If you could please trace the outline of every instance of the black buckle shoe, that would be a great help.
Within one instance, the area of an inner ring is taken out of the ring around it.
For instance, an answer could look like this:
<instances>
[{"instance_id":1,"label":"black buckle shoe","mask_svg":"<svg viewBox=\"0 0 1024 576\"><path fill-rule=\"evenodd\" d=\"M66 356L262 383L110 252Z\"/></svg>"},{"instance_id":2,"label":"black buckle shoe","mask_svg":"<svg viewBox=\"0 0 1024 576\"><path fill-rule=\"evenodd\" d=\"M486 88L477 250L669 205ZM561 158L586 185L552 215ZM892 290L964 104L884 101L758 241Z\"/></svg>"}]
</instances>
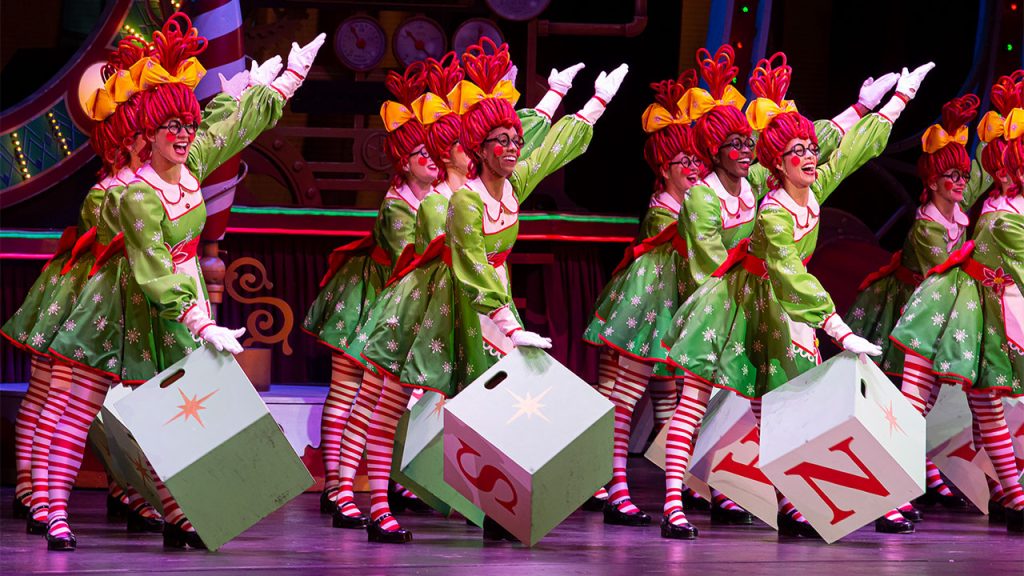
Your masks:
<instances>
[{"instance_id":1,"label":"black buckle shoe","mask_svg":"<svg viewBox=\"0 0 1024 576\"><path fill-rule=\"evenodd\" d=\"M331 496L339 491L338 487L326 490L321 493L319 502L320 512L323 514L332 514L339 509L334 499L332 500Z\"/></svg>"},{"instance_id":2,"label":"black buckle shoe","mask_svg":"<svg viewBox=\"0 0 1024 576\"><path fill-rule=\"evenodd\" d=\"M30 493L24 500L16 494L13 500L13 505L12 509L13 517L17 519L27 519L30 508L25 502L30 498Z\"/></svg>"},{"instance_id":3,"label":"black buckle shoe","mask_svg":"<svg viewBox=\"0 0 1024 576\"><path fill-rule=\"evenodd\" d=\"M519 540L503 527L490 517L485 515L483 523L483 536L484 540L493 541L507 541L516 542Z\"/></svg>"},{"instance_id":4,"label":"black buckle shoe","mask_svg":"<svg viewBox=\"0 0 1024 576\"><path fill-rule=\"evenodd\" d=\"M406 529L400 528L396 530L385 530L381 528L381 523L387 518L393 515L389 513L383 515L375 521L370 523L366 526L369 542L397 544L404 544L412 541L412 533Z\"/></svg>"},{"instance_id":5,"label":"black buckle shoe","mask_svg":"<svg viewBox=\"0 0 1024 576\"><path fill-rule=\"evenodd\" d=\"M729 525L751 525L753 522L753 517L748 511L741 509L727 509L717 505L711 507L710 515L712 524Z\"/></svg>"},{"instance_id":6,"label":"black buckle shoe","mask_svg":"<svg viewBox=\"0 0 1024 576\"><path fill-rule=\"evenodd\" d=\"M130 533L162 533L164 522L161 518L153 518L144 516L138 511L133 509L129 509L126 519L126 531Z\"/></svg>"},{"instance_id":7,"label":"black buckle shoe","mask_svg":"<svg viewBox=\"0 0 1024 576\"><path fill-rule=\"evenodd\" d=\"M697 495L684 491L682 498L683 509L686 511L697 511L710 512L712 508L711 502Z\"/></svg>"},{"instance_id":8,"label":"black buckle shoe","mask_svg":"<svg viewBox=\"0 0 1024 576\"><path fill-rule=\"evenodd\" d=\"M649 525L651 521L651 517L647 514L639 510L635 513L629 514L622 512L617 505L606 502L603 509L604 521L605 524L625 526L645 526ZM629 502L628 499L622 502Z\"/></svg>"},{"instance_id":9,"label":"black buckle shoe","mask_svg":"<svg viewBox=\"0 0 1024 576\"><path fill-rule=\"evenodd\" d=\"M961 509L968 508L968 504L965 499L955 494L945 496L941 494L934 488L928 488L925 494L915 500L914 503L925 506L929 506L940 505L945 508L950 509Z\"/></svg>"},{"instance_id":10,"label":"black buckle shoe","mask_svg":"<svg viewBox=\"0 0 1024 576\"><path fill-rule=\"evenodd\" d=\"M990 524L1004 524L1006 521L1006 508L999 502L991 499L988 504L988 516Z\"/></svg>"},{"instance_id":11,"label":"black buckle shoe","mask_svg":"<svg viewBox=\"0 0 1024 576\"><path fill-rule=\"evenodd\" d=\"M1007 532L1024 533L1024 509L1020 510L1015 510L1005 509L1006 523Z\"/></svg>"},{"instance_id":12,"label":"black buckle shoe","mask_svg":"<svg viewBox=\"0 0 1024 576\"><path fill-rule=\"evenodd\" d=\"M169 523L165 522L163 526L163 543L165 548L177 548L182 549L187 547L197 549L205 549L207 548L196 531L186 531L182 526L183 520L176 523Z\"/></svg>"},{"instance_id":13,"label":"black buckle shoe","mask_svg":"<svg viewBox=\"0 0 1024 576\"><path fill-rule=\"evenodd\" d=\"M599 512L603 510L606 503L607 499L598 498L594 496L590 496L581 506L579 509L590 512Z\"/></svg>"},{"instance_id":14,"label":"black buckle shoe","mask_svg":"<svg viewBox=\"0 0 1024 576\"><path fill-rule=\"evenodd\" d=\"M118 521L126 518L130 507L119 498L112 496L108 491L106 498L106 517L108 521Z\"/></svg>"},{"instance_id":15,"label":"black buckle shoe","mask_svg":"<svg viewBox=\"0 0 1024 576\"><path fill-rule=\"evenodd\" d=\"M895 534L908 534L916 532L913 522L906 519L898 520L891 520L885 517L881 517L875 521L875 530L880 533Z\"/></svg>"},{"instance_id":16,"label":"black buckle shoe","mask_svg":"<svg viewBox=\"0 0 1024 576\"><path fill-rule=\"evenodd\" d=\"M26 529L26 533L34 535L42 535L47 533L47 521L39 521L34 519L35 512L43 509L48 510L48 505L41 505L30 510L27 518Z\"/></svg>"},{"instance_id":17,"label":"black buckle shoe","mask_svg":"<svg viewBox=\"0 0 1024 576\"><path fill-rule=\"evenodd\" d=\"M698 536L698 532L697 528L688 522L681 525L673 524L670 520L670 516L663 516L661 524L661 537L666 539L695 540Z\"/></svg>"},{"instance_id":18,"label":"black buckle shoe","mask_svg":"<svg viewBox=\"0 0 1024 576\"><path fill-rule=\"evenodd\" d=\"M70 525L68 525L69 529L69 533L61 536L54 536L50 534L49 529L53 523L62 520L67 524L67 519L55 519L47 525L45 538L47 542L47 549L51 551L72 551L76 550L77 544L77 540L73 532L70 531Z\"/></svg>"},{"instance_id":19,"label":"black buckle shoe","mask_svg":"<svg viewBox=\"0 0 1024 576\"><path fill-rule=\"evenodd\" d=\"M914 523L920 522L924 519L921 511L916 508L912 507L908 510L899 509L900 513L905 519Z\"/></svg>"},{"instance_id":20,"label":"black buckle shoe","mask_svg":"<svg viewBox=\"0 0 1024 576\"><path fill-rule=\"evenodd\" d=\"M780 536L803 538L820 538L820 536L814 528L807 522L802 522L795 519L792 515L779 512L777 516L778 532Z\"/></svg>"},{"instance_id":21,"label":"black buckle shoe","mask_svg":"<svg viewBox=\"0 0 1024 576\"><path fill-rule=\"evenodd\" d=\"M338 506L338 509L332 515L332 525L334 528L345 529L361 529L367 527L368 519L365 515L354 516L354 517L343 514Z\"/></svg>"}]
</instances>

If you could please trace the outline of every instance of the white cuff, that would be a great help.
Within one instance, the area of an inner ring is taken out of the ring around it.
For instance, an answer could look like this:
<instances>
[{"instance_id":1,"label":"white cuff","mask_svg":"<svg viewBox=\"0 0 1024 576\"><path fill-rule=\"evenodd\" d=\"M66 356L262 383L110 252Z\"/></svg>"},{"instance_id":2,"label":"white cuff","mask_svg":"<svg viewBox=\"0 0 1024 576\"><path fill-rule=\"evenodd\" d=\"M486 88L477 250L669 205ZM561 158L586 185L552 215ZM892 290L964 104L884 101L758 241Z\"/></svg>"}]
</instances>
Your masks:
<instances>
[{"instance_id":1,"label":"white cuff","mask_svg":"<svg viewBox=\"0 0 1024 576\"><path fill-rule=\"evenodd\" d=\"M300 76L297 72L289 68L270 84L271 88L278 92L287 102L291 98L304 81L304 77Z\"/></svg>"},{"instance_id":2,"label":"white cuff","mask_svg":"<svg viewBox=\"0 0 1024 576\"><path fill-rule=\"evenodd\" d=\"M549 89L542 98L540 102L536 105L534 109L546 117L550 120L553 119L553 115L563 99L563 95L553 89Z\"/></svg>"},{"instance_id":3,"label":"white cuff","mask_svg":"<svg viewBox=\"0 0 1024 576\"><path fill-rule=\"evenodd\" d=\"M852 330L848 326L835 312L825 320L823 328L827 335L837 342L841 344L843 339L852 334Z\"/></svg>"},{"instance_id":4,"label":"white cuff","mask_svg":"<svg viewBox=\"0 0 1024 576\"><path fill-rule=\"evenodd\" d=\"M195 339L200 340L203 330L215 324L207 313L203 306L196 304L192 304L185 312L179 321L185 325L189 332Z\"/></svg>"},{"instance_id":5,"label":"white cuff","mask_svg":"<svg viewBox=\"0 0 1024 576\"><path fill-rule=\"evenodd\" d=\"M507 336L518 330L523 329L509 306L504 306L492 312L488 315L503 334Z\"/></svg>"},{"instance_id":6,"label":"white cuff","mask_svg":"<svg viewBox=\"0 0 1024 576\"><path fill-rule=\"evenodd\" d=\"M861 117L854 106L850 106L831 120L840 130L844 135Z\"/></svg>"},{"instance_id":7,"label":"white cuff","mask_svg":"<svg viewBox=\"0 0 1024 576\"><path fill-rule=\"evenodd\" d=\"M882 116L891 122L895 122L899 117L906 106L904 99L896 95L895 95L877 112Z\"/></svg>"},{"instance_id":8,"label":"white cuff","mask_svg":"<svg viewBox=\"0 0 1024 576\"><path fill-rule=\"evenodd\" d=\"M606 103L596 96L595 96L590 99L580 111L576 113L577 117L591 125L595 124L604 112L606 108Z\"/></svg>"}]
</instances>

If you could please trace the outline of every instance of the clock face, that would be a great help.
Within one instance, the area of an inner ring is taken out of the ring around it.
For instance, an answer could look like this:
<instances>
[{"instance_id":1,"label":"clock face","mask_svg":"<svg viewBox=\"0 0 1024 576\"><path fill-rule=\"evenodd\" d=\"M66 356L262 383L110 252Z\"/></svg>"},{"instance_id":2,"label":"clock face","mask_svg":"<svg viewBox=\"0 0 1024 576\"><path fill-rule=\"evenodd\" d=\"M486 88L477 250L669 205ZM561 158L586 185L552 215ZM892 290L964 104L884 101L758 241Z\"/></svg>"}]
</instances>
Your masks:
<instances>
[{"instance_id":1,"label":"clock face","mask_svg":"<svg viewBox=\"0 0 1024 576\"><path fill-rule=\"evenodd\" d=\"M496 14L505 19L515 21L524 21L532 19L541 14L549 5L551 0L487 0L487 4Z\"/></svg>"},{"instance_id":2,"label":"clock face","mask_svg":"<svg viewBox=\"0 0 1024 576\"><path fill-rule=\"evenodd\" d=\"M386 52L387 45L385 33L376 20L365 16L354 16L343 21L335 32L334 41L335 52L342 63L351 69L358 71L367 71L376 67L383 58Z\"/></svg>"},{"instance_id":3,"label":"clock face","mask_svg":"<svg viewBox=\"0 0 1024 576\"><path fill-rule=\"evenodd\" d=\"M473 18L466 21L457 28L452 40L453 48L457 55L462 55L470 45L477 44L481 37L491 38L498 47L503 43L503 38L499 29L493 21L481 18Z\"/></svg>"},{"instance_id":4,"label":"clock face","mask_svg":"<svg viewBox=\"0 0 1024 576\"><path fill-rule=\"evenodd\" d=\"M431 19L424 17L414 17L405 21L395 30L392 47L395 56L404 67L412 63L429 57L440 59L445 53L447 41L444 31L438 23Z\"/></svg>"}]
</instances>

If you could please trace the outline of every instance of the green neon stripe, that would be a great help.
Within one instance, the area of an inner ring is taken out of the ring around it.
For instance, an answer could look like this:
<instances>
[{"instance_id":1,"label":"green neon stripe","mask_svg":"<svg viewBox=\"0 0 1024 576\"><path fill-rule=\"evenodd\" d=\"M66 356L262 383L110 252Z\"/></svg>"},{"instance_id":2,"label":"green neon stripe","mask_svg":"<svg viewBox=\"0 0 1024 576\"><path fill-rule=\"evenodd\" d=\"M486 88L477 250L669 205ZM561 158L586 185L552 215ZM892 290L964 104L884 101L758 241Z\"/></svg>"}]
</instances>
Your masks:
<instances>
[{"instance_id":1,"label":"green neon stripe","mask_svg":"<svg viewBox=\"0 0 1024 576\"><path fill-rule=\"evenodd\" d=\"M371 210L316 208L266 207L240 206L233 206L231 209L232 213L240 214L294 216L358 217L367 218L376 217L377 211ZM635 217L587 215L548 213L524 213L519 216L522 221L551 221L574 222L586 222L610 224L639 224L639 219Z\"/></svg>"},{"instance_id":2,"label":"green neon stripe","mask_svg":"<svg viewBox=\"0 0 1024 576\"><path fill-rule=\"evenodd\" d=\"M0 230L0 239L60 239L62 232L60 231L42 231L14 230L9 229L7 230Z\"/></svg>"}]
</instances>

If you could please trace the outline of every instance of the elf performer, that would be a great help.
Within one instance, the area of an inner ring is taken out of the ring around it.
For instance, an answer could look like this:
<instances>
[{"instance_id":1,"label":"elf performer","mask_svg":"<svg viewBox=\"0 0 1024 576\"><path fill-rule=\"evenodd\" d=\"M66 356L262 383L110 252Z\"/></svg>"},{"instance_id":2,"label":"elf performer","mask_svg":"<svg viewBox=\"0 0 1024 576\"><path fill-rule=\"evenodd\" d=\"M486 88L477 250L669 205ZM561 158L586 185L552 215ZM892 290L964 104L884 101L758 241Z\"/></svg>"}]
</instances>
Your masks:
<instances>
[{"instance_id":1,"label":"elf performer","mask_svg":"<svg viewBox=\"0 0 1024 576\"><path fill-rule=\"evenodd\" d=\"M997 109L987 114L979 126L982 141L989 141L981 157L984 166L997 182L985 202L975 227L974 237L942 264L930 270L913 295L889 338L905 353L902 392L921 413L925 414L939 383L963 386L979 431L978 438L992 462L1002 488L999 504L1004 505L1008 531L1024 532L1024 495L1003 408L1002 396L1024 396L1024 297L1020 296L1024 278L1024 195L1024 108L1022 104L1024 84L1017 83L1013 106L1004 117ZM945 187L951 175L939 175L938 186Z\"/></svg>"},{"instance_id":2,"label":"elf performer","mask_svg":"<svg viewBox=\"0 0 1024 576\"><path fill-rule=\"evenodd\" d=\"M339 528L362 528L367 526L367 519L355 504L352 488L357 469L367 440L367 431L371 417L380 397L384 382L376 367L365 360L362 353L376 327L376 321L369 321L372 303L367 303L364 316L358 319L344 359L362 371L362 382L356 387L357 393L353 401L351 388L339 385L337 390L346 392L332 408L338 414L333 423L342 425L337 434L340 439L340 467L335 463L334 468L337 472L338 490L327 489L321 499L322 509L331 502L336 502L332 525ZM518 114L532 142L541 141L550 127L550 117L571 85L572 78L582 65L559 73L556 86L551 88L536 109L523 111ZM404 266L415 253L415 223L411 223L403 229L403 243L393 257ZM419 100L415 106L411 100L401 113L410 117L407 125L415 123L422 130L420 122L412 118L414 109L422 112L424 100ZM502 89L511 94L514 90L515 66L511 66L502 78ZM437 164L432 158L429 162L434 177L424 185L431 187L437 176ZM381 113L395 114L394 106L385 105ZM488 38L482 40L492 52L498 50ZM417 501L406 497L398 504L414 505ZM456 100L461 100L461 90L456 89L456 93L446 93ZM430 159L428 152L420 147L420 158ZM425 133L417 142L421 145L425 140ZM348 407L347 411L338 410L337 406ZM481 44L472 50L484 50ZM404 170L398 162L395 169ZM325 458L332 457L325 452ZM332 465L325 460L325 466Z\"/></svg>"},{"instance_id":3,"label":"elf performer","mask_svg":"<svg viewBox=\"0 0 1024 576\"><path fill-rule=\"evenodd\" d=\"M678 232L674 235L667 228L629 248L620 269L603 294L584 339L603 348L599 373L612 375L614 392L610 396L616 407L615 465L609 506L605 507L606 522L627 525L646 525L651 518L630 503L625 465L633 409L650 381L675 377L672 370L665 370L666 352L660 342L673 328L673 315L681 304L727 258L727 252L752 232L756 201L766 193L767 169L751 165L753 143L751 127L741 110L745 100L731 84L737 73L732 46L722 45L714 56L702 48L697 54L697 63L710 92L700 89L687 90L674 105L688 120L696 120L693 137L695 150L702 164L712 169L685 197L690 208L678 213ZM831 120L815 122L815 130L826 153L834 149L842 135L894 85L897 75L891 74L863 83L858 102ZM728 524L751 524L752 516L719 492L713 489L712 522ZM660 254L675 254L680 251L667 249L669 241L682 249L664 278L666 266L646 265L644 250L660 243ZM660 385L651 398L665 404ZM669 400L672 412L677 409L675 386ZM644 254L629 265L636 253ZM650 286L657 287L657 294L648 291ZM594 500L604 497L599 490Z\"/></svg>"},{"instance_id":4,"label":"elf performer","mask_svg":"<svg viewBox=\"0 0 1024 576\"><path fill-rule=\"evenodd\" d=\"M918 162L918 171L924 185L920 206L902 249L896 252L886 266L868 276L861 284L860 293L847 314L846 319L851 329L881 347L883 352L879 362L883 370L898 381L902 379L904 352L890 342L889 336L911 294L922 281L924 273L943 262L965 242L970 208L993 181L981 167L981 151L972 163L965 147L968 137L967 123L976 115L980 101L975 95L965 95L943 105L941 123L930 127L923 138L923 153ZM966 503L945 485L937 468L930 460L926 460L928 491L947 506L962 507ZM922 516L916 508L900 509L908 520L920 521ZM1013 88L1013 81L1006 76L1005 80Z\"/></svg>"},{"instance_id":5,"label":"elf performer","mask_svg":"<svg viewBox=\"0 0 1024 576\"><path fill-rule=\"evenodd\" d=\"M175 14L154 38L152 55L132 68L140 90L140 128L148 144L142 155L148 159L122 193L118 208L128 272L113 282L131 277L141 291L143 307L140 314L153 317L149 333L128 332L134 320L126 317L137 309L125 308L125 333L102 332L114 323L100 315L89 325L101 331L101 337L84 333L80 340L103 350L101 343L121 340L121 369L152 370L151 376L193 351L197 341L205 341L219 350L242 351L237 339L244 331L221 328L212 321L195 252L207 213L198 184L207 174L243 148L280 117L284 103L300 85L323 39L322 35L302 49L293 43L287 71L268 85L255 88L244 95L238 110L198 133L200 111L193 90L204 72L195 57L206 45L183 14ZM161 483L157 482L165 514L164 545L171 547L202 547L202 542ZM93 385L83 385L80 412L95 411L116 374L103 374L95 367ZM53 549L74 549L76 541L64 517L51 518L49 538ZM71 419L69 435L85 435L90 418ZM124 301L134 304L139 300L129 286L122 286ZM124 355L138 351L143 362L124 362ZM280 70L279 62L267 72L271 78ZM151 343L148 348L135 346L139 341ZM97 273L96 283L103 281Z\"/></svg>"},{"instance_id":6,"label":"elf performer","mask_svg":"<svg viewBox=\"0 0 1024 576\"><path fill-rule=\"evenodd\" d=\"M896 95L876 114L870 114L859 120L843 137L836 152L816 168L819 150L813 124L783 98L790 82L790 67L770 61L761 60L751 79L751 88L759 97L746 111L752 127L761 131L756 151L759 163L772 171L772 188L759 209L747 250L735 250L715 274L716 278L704 283L676 314L677 340L662 342L670 348L668 357L675 366L686 371L680 407L672 421L669 435L678 437L683 453L672 457L680 479L692 452L694 434L705 412L712 385L749 397L755 417L760 422L761 396L821 362L814 331L821 327L847 350L878 355L880 348L853 334L836 314L830 297L805 267L817 242L820 203L825 201L844 178L883 150L892 126L933 64L900 74ZM778 491L779 509L778 522L780 535L816 536L816 532ZM664 537L690 539L697 535L679 506L667 500L662 524ZM899 521L909 524L896 512Z\"/></svg>"}]
</instances>

